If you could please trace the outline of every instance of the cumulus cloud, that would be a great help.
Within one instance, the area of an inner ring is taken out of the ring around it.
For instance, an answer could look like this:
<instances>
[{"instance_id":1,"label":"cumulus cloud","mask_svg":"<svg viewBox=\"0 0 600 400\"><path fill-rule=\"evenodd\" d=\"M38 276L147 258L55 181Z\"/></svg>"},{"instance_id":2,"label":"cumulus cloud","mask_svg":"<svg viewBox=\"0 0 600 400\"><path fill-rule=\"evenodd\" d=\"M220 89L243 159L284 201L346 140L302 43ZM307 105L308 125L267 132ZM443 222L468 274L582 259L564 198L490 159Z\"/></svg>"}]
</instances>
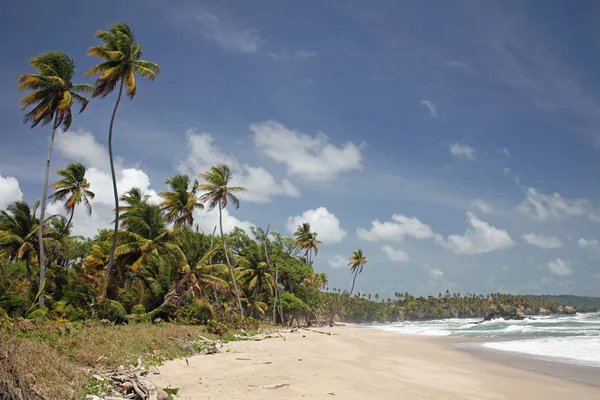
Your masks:
<instances>
[{"instance_id":1,"label":"cumulus cloud","mask_svg":"<svg viewBox=\"0 0 600 400\"><path fill-rule=\"evenodd\" d=\"M199 24L205 37L218 43L225 49L237 51L244 53L254 53L258 52L259 46L263 41L260 36L258 31L254 29L239 29L233 22L222 20L210 12L204 10L191 15Z\"/></svg>"},{"instance_id":2,"label":"cumulus cloud","mask_svg":"<svg viewBox=\"0 0 600 400\"><path fill-rule=\"evenodd\" d=\"M262 167L256 167L240 163L234 155L224 153L217 148L211 135L207 133L200 133L190 130L187 134L188 156L179 162L177 168L180 173L187 174L197 178L200 173L206 172L211 166L224 163L229 166L233 174L232 185L245 187L249 191L238 194L241 199L252 202L263 203L269 202L273 196L299 197L299 191L292 183L284 179L278 182L269 171Z\"/></svg>"},{"instance_id":3,"label":"cumulus cloud","mask_svg":"<svg viewBox=\"0 0 600 400\"><path fill-rule=\"evenodd\" d=\"M347 267L348 261L346 258L339 254L336 254L332 259L328 260L330 267L335 268L342 268Z\"/></svg>"},{"instance_id":4,"label":"cumulus cloud","mask_svg":"<svg viewBox=\"0 0 600 400\"><path fill-rule=\"evenodd\" d=\"M437 108L435 104L432 101L428 100L422 100L421 103L422 104L426 107L428 111L430 116L433 118L438 118Z\"/></svg>"},{"instance_id":5,"label":"cumulus cloud","mask_svg":"<svg viewBox=\"0 0 600 400\"><path fill-rule=\"evenodd\" d=\"M467 145L455 143L449 144L449 152L455 157L460 158L464 158L472 161L476 161L476 155L477 151L473 148Z\"/></svg>"},{"instance_id":6,"label":"cumulus cloud","mask_svg":"<svg viewBox=\"0 0 600 400\"><path fill-rule=\"evenodd\" d=\"M583 198L579 198L571 199L563 197L559 193L545 194L538 191L532 187L526 189L526 198L517 206L517 210L527 216L535 220L542 221L559 221L574 217L586 217L595 222L600 222L600 213L593 208L588 200Z\"/></svg>"},{"instance_id":7,"label":"cumulus cloud","mask_svg":"<svg viewBox=\"0 0 600 400\"><path fill-rule=\"evenodd\" d=\"M18 180L16 178L8 176L4 177L0 174L0 210L4 210L8 205L16 201L22 200L23 196Z\"/></svg>"},{"instance_id":8,"label":"cumulus cloud","mask_svg":"<svg viewBox=\"0 0 600 400\"><path fill-rule=\"evenodd\" d=\"M403 250L399 249L395 249L388 245L384 245L381 249L385 254L387 256L388 260L396 262L401 262L410 261L410 257L408 253Z\"/></svg>"},{"instance_id":9,"label":"cumulus cloud","mask_svg":"<svg viewBox=\"0 0 600 400\"><path fill-rule=\"evenodd\" d=\"M439 280L443 280L444 276L444 274L441 270L433 268L426 264L424 267L431 279L438 281Z\"/></svg>"},{"instance_id":10,"label":"cumulus cloud","mask_svg":"<svg viewBox=\"0 0 600 400\"><path fill-rule=\"evenodd\" d=\"M325 244L340 243L348 233L340 227L340 222L336 216L328 211L326 207L318 207L320 208L307 210L298 216L289 217L286 226L286 227L291 234L296 231L297 227L303 223L310 223L312 231L318 233L318 239L322 241Z\"/></svg>"},{"instance_id":11,"label":"cumulus cloud","mask_svg":"<svg viewBox=\"0 0 600 400\"><path fill-rule=\"evenodd\" d=\"M523 240L529 244L541 248L549 249L554 248L558 248L563 246L562 242L556 237L551 237L537 234L533 233L527 233L522 236Z\"/></svg>"},{"instance_id":12,"label":"cumulus cloud","mask_svg":"<svg viewBox=\"0 0 600 400\"><path fill-rule=\"evenodd\" d=\"M467 229L464 235L450 235L446 240L437 234L435 238L442 246L450 250L456 254L464 254L469 255L486 253L511 247L515 244L511 237L505 230L499 229L480 219L473 213L466 212L467 220L471 228Z\"/></svg>"},{"instance_id":13,"label":"cumulus cloud","mask_svg":"<svg viewBox=\"0 0 600 400\"><path fill-rule=\"evenodd\" d=\"M361 228L357 228L357 236L361 239L368 241L377 241L381 240L394 241L402 241L406 235L418 239L431 239L434 235L430 226L423 223L415 217L407 217L403 215L394 214L392 217L392 222L387 221L383 222L376 220L372 221L372 228L368 230Z\"/></svg>"},{"instance_id":14,"label":"cumulus cloud","mask_svg":"<svg viewBox=\"0 0 600 400\"><path fill-rule=\"evenodd\" d=\"M91 200L93 212L91 218L87 215L81 205L76 209L73 221L73 234L88 237L94 236L98 229L110 228L114 219L114 204L113 191L107 150L97 142L92 132L82 130L70 131L56 136L56 151L71 162L81 162L87 166L86 177L90 184L90 190L95 193L95 198ZM150 179L146 172L137 168L123 168L123 160L118 160L116 167L117 183L120 196L127 191L135 187L140 188L149 198L149 202L153 204L159 204L161 199L155 190L150 188ZM64 205L58 202L48 206L48 213L65 215Z\"/></svg>"},{"instance_id":15,"label":"cumulus cloud","mask_svg":"<svg viewBox=\"0 0 600 400\"><path fill-rule=\"evenodd\" d=\"M596 239L591 239L579 238L577 242L578 247L589 250L600 255L600 242Z\"/></svg>"},{"instance_id":16,"label":"cumulus cloud","mask_svg":"<svg viewBox=\"0 0 600 400\"><path fill-rule=\"evenodd\" d=\"M360 147L352 142L348 142L339 146L331 143L326 135L322 133L313 136L289 129L277 121L267 121L262 123L251 125L255 147L262 154L276 162L286 165L288 173L309 181L326 181L335 179L343 172L361 169L362 156Z\"/></svg>"},{"instance_id":17,"label":"cumulus cloud","mask_svg":"<svg viewBox=\"0 0 600 400\"><path fill-rule=\"evenodd\" d=\"M471 207L476 209L486 214L490 214L494 212L494 208L490 203L478 198L475 198L471 203Z\"/></svg>"},{"instance_id":18,"label":"cumulus cloud","mask_svg":"<svg viewBox=\"0 0 600 400\"><path fill-rule=\"evenodd\" d=\"M218 234L219 230L219 213L217 208L211 211L203 210L198 210L194 211L194 225L197 225L206 234L211 234L216 225ZM251 227L256 225L248 221L241 220L230 214L230 210L227 208L222 209L223 217L223 229L224 233L229 233L236 227L243 229L247 234L251 235Z\"/></svg>"},{"instance_id":19,"label":"cumulus cloud","mask_svg":"<svg viewBox=\"0 0 600 400\"><path fill-rule=\"evenodd\" d=\"M547 266L550 272L555 275L562 276L566 276L571 275L573 271L570 269L568 261L564 261L560 258L556 258L556 259L549 262Z\"/></svg>"},{"instance_id":20,"label":"cumulus cloud","mask_svg":"<svg viewBox=\"0 0 600 400\"><path fill-rule=\"evenodd\" d=\"M89 131L82 129L68 131L55 136L55 148L66 158L70 160L82 162L85 166L105 170L109 168L109 155L106 147L97 142L93 134ZM118 159L116 164L120 164L122 160Z\"/></svg>"}]
</instances>

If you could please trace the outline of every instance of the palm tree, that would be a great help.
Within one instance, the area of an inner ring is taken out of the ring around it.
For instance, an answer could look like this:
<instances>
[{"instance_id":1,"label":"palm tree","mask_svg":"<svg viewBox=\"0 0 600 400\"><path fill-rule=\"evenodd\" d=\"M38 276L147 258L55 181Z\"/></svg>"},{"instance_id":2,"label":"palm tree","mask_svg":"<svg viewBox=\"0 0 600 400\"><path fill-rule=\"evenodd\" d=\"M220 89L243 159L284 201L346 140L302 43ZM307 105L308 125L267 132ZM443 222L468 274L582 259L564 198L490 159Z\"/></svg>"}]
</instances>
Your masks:
<instances>
[{"instance_id":1,"label":"palm tree","mask_svg":"<svg viewBox=\"0 0 600 400\"><path fill-rule=\"evenodd\" d=\"M253 294L253 304L251 314L253 314L256 309L256 303L260 292L265 285L269 294L273 295L275 283L268 264L260 259L260 250L247 258L243 257L239 260L240 267L237 268L238 273L238 277L242 279L242 286Z\"/></svg>"},{"instance_id":2,"label":"palm tree","mask_svg":"<svg viewBox=\"0 0 600 400\"><path fill-rule=\"evenodd\" d=\"M312 231L309 223L305 222L298 226L297 230L294 234L295 239L298 246L305 250L305 256L307 264L312 265L312 251L316 256L318 253L318 246L322 243L317 239L318 233Z\"/></svg>"},{"instance_id":3,"label":"palm tree","mask_svg":"<svg viewBox=\"0 0 600 400\"><path fill-rule=\"evenodd\" d=\"M54 189L54 193L49 197L53 198L53 204L57 201L64 201L66 198L65 208L70 215L66 226L67 230L71 224L76 206L83 202L89 217L92 213L92 209L91 200L96 196L93 192L89 190L90 184L85 177L86 169L81 163L73 163L67 165L65 169L58 169L56 173L64 178L51 184Z\"/></svg>"},{"instance_id":4,"label":"palm tree","mask_svg":"<svg viewBox=\"0 0 600 400\"><path fill-rule=\"evenodd\" d=\"M10 260L24 260L27 270L28 278L31 279L31 266L38 261L37 246L38 245L36 236L39 229L39 222L35 215L39 206L39 201L36 202L32 209L26 202L18 201L9 205L6 210L0 211L0 256L8 258Z\"/></svg>"},{"instance_id":5,"label":"palm tree","mask_svg":"<svg viewBox=\"0 0 600 400\"><path fill-rule=\"evenodd\" d=\"M169 223L173 223L176 225L186 224L192 226L194 221L193 212L197 209L203 209L204 207L197 195L199 187L198 181L195 179L189 192L190 178L186 175L177 175L169 178L164 182L171 187L172 191L164 191L159 194L166 199L160 205L166 213L166 217Z\"/></svg>"},{"instance_id":6,"label":"palm tree","mask_svg":"<svg viewBox=\"0 0 600 400\"><path fill-rule=\"evenodd\" d=\"M140 60L142 53L130 27L124 21L111 26L108 31L98 31L96 37L101 41L102 45L91 47L87 54L101 58L105 61L95 66L85 73L86 76L100 74L95 83L95 90L93 97L99 96L103 98L112 92L119 83L119 88L117 100L110 121L108 143L111 172L115 205L115 215L112 246L105 276L109 277L113 265L119 227L119 200L114 163L112 144L114 120L122 95L124 85L127 84L126 95L132 100L136 94L136 86L135 73L143 77L152 80L161 72L158 65L152 62Z\"/></svg>"},{"instance_id":7,"label":"palm tree","mask_svg":"<svg viewBox=\"0 0 600 400\"><path fill-rule=\"evenodd\" d=\"M42 199L41 198L40 220L44 221L52 150L56 129L62 126L63 132L70 128L72 121L72 113L71 109L74 100L81 105L80 113L85 109L89 100L79 94L84 93L90 93L94 90L93 86L85 84L73 84L72 80L76 63L64 53L58 52L49 52L32 58L30 65L38 70L38 74L21 74L18 79L18 90L33 90L21 98L22 108L33 107L24 117L24 123L31 123L32 128L39 124L46 125L52 122L52 128L48 150ZM45 282L45 267L43 234L42 230L38 230L40 277L40 287L43 292ZM43 293L39 298L39 306L44 307L44 298Z\"/></svg>"},{"instance_id":8,"label":"palm tree","mask_svg":"<svg viewBox=\"0 0 600 400\"><path fill-rule=\"evenodd\" d=\"M363 267L367 264L367 260L363 253L362 249L358 249L353 251L352 255L350 256L348 265L350 268L350 272L354 274L351 289L348 296L346 300L340 307L331 317L330 322L330 326L333 326L333 320L336 314L340 312L341 310L351 297L355 286L355 282L358 274L362 273ZM378 294L376 292L375 297L378 298Z\"/></svg>"},{"instance_id":9,"label":"palm tree","mask_svg":"<svg viewBox=\"0 0 600 400\"><path fill-rule=\"evenodd\" d=\"M205 192L201 197L201 200L206 203L209 211L211 211L218 206L219 212L219 222L221 239L223 250L225 254L227 265L229 269L242 321L245 317L233 269L229 257L225 242L222 219L222 211L227 205L230 200L237 210L240 205L239 199L232 193L241 192L246 192L245 188L237 186L229 186L232 176L230 169L226 164L221 164L213 167L207 172L200 175L207 182L200 184L200 189Z\"/></svg>"}]
</instances>

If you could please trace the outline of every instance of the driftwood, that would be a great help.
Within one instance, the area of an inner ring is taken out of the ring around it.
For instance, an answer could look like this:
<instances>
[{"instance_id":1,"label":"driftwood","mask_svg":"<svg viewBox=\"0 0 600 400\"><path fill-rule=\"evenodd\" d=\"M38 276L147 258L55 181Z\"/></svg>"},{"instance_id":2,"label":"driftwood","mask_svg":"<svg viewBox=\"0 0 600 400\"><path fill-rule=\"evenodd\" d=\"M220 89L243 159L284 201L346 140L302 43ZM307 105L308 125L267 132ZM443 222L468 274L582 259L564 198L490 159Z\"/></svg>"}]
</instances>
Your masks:
<instances>
[{"instance_id":1,"label":"driftwood","mask_svg":"<svg viewBox=\"0 0 600 400\"><path fill-rule=\"evenodd\" d=\"M121 367L114 371L110 371L101 376L95 375L96 380L108 382L112 386L112 390L105 397L89 396L85 399L92 400L122 400L138 398L144 400L165 400L169 397L164 390L155 386L147 377L150 371L145 369L142 365L140 357L136 366L128 369Z\"/></svg>"},{"instance_id":2,"label":"driftwood","mask_svg":"<svg viewBox=\"0 0 600 400\"><path fill-rule=\"evenodd\" d=\"M268 385L262 387L265 389L276 389L284 387L290 386L290 384L274 384L272 385Z\"/></svg>"},{"instance_id":3,"label":"driftwood","mask_svg":"<svg viewBox=\"0 0 600 400\"><path fill-rule=\"evenodd\" d=\"M326 332L313 329L310 329L303 327L301 329L311 332L313 332L317 333L331 336L333 335L337 335L336 333Z\"/></svg>"}]
</instances>

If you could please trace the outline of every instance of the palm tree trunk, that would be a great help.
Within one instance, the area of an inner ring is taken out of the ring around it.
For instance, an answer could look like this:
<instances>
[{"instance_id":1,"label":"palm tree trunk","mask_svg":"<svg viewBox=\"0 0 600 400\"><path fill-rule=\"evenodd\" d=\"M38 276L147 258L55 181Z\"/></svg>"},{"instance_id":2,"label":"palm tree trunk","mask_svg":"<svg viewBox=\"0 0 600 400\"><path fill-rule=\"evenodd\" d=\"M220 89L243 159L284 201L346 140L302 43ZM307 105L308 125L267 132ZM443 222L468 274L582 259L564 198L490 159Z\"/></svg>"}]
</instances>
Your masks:
<instances>
[{"instance_id":1,"label":"palm tree trunk","mask_svg":"<svg viewBox=\"0 0 600 400\"><path fill-rule=\"evenodd\" d=\"M358 267L355 271L353 280L350 292L349 293L348 298L342 304L336 312L331 316L330 323L330 327L334 326L333 325L333 321L334 317L338 314L351 298L353 290L355 286L355 282L358 274Z\"/></svg>"},{"instance_id":2,"label":"palm tree trunk","mask_svg":"<svg viewBox=\"0 0 600 400\"><path fill-rule=\"evenodd\" d=\"M64 232L62 232L63 237L64 236L68 230L74 216L74 212L75 208L73 207L71 210L71 214L69 219L65 227Z\"/></svg>"},{"instance_id":3,"label":"palm tree trunk","mask_svg":"<svg viewBox=\"0 0 600 400\"><path fill-rule=\"evenodd\" d=\"M221 306L220 299L219 299L216 285L213 281L212 285L216 303L219 307ZM215 232L217 227L215 225L214 227L211 238L210 250L212 253L213 249ZM210 270L210 274L211 278L213 277L212 266L212 254L209 258L209 265L211 266Z\"/></svg>"},{"instance_id":4,"label":"palm tree trunk","mask_svg":"<svg viewBox=\"0 0 600 400\"><path fill-rule=\"evenodd\" d=\"M273 299L273 315L272 320L273 324L276 324L277 305L278 291L277 282L277 278L276 274L273 274L273 270L269 259L267 243L268 241L268 236L270 228L270 223L269 223L266 230L265 239L263 243L265 252L265 256L267 265L272 276L275 276L274 301Z\"/></svg>"},{"instance_id":5,"label":"palm tree trunk","mask_svg":"<svg viewBox=\"0 0 600 400\"><path fill-rule=\"evenodd\" d=\"M222 219L222 209L221 202L219 202L219 218L220 230L222 245L225 254L226 260L231 276L238 305L240 312L241 320L244 321L245 317L241 302L240 296L235 278L234 272L229 259L224 237Z\"/></svg>"},{"instance_id":6,"label":"palm tree trunk","mask_svg":"<svg viewBox=\"0 0 600 400\"><path fill-rule=\"evenodd\" d=\"M121 79L118 96L111 118L109 129L109 134L108 143L110 163L114 197L115 203L115 219L112 244L108 262L106 272L106 281L104 294L106 294L108 289L109 281L114 261L114 256L117 244L117 238L119 226L119 200L114 161L112 145L113 131L114 122L116 114L122 95L124 80Z\"/></svg>"},{"instance_id":7,"label":"palm tree trunk","mask_svg":"<svg viewBox=\"0 0 600 400\"><path fill-rule=\"evenodd\" d=\"M262 281L259 274L259 276L257 278L257 284L254 293L253 300L253 304L250 315L254 317L254 315L256 308L257 299L259 291L262 286Z\"/></svg>"},{"instance_id":8,"label":"palm tree trunk","mask_svg":"<svg viewBox=\"0 0 600 400\"><path fill-rule=\"evenodd\" d=\"M50 139L48 150L43 191L38 229L39 251L39 265L40 269L39 292L38 304L40 308L45 307L45 298L44 294L45 282L45 259L43 237L45 212L46 210L46 202L48 195L48 190L49 174L51 161L51 157L54 139L57 126L56 125L56 114L55 114L53 127Z\"/></svg>"}]
</instances>

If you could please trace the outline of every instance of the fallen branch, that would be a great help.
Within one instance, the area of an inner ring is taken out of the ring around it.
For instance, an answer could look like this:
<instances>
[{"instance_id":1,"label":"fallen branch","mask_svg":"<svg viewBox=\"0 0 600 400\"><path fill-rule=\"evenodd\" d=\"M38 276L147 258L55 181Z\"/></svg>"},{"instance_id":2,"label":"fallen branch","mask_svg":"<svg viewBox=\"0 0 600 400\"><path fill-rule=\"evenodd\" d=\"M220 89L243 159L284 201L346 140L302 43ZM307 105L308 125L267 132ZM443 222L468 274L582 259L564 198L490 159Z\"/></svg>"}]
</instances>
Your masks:
<instances>
[{"instance_id":1,"label":"fallen branch","mask_svg":"<svg viewBox=\"0 0 600 400\"><path fill-rule=\"evenodd\" d=\"M322 334L331 336L333 335L337 335L336 333L326 332L321 331L312 329L307 329L309 328L302 327L301 329L308 331Z\"/></svg>"},{"instance_id":2,"label":"fallen branch","mask_svg":"<svg viewBox=\"0 0 600 400\"><path fill-rule=\"evenodd\" d=\"M290 386L290 384L274 384L272 385L268 385L262 387L265 389L276 389L284 387Z\"/></svg>"},{"instance_id":3,"label":"fallen branch","mask_svg":"<svg viewBox=\"0 0 600 400\"><path fill-rule=\"evenodd\" d=\"M276 331L277 334L285 341L286 341L286 338L278 331Z\"/></svg>"}]
</instances>

